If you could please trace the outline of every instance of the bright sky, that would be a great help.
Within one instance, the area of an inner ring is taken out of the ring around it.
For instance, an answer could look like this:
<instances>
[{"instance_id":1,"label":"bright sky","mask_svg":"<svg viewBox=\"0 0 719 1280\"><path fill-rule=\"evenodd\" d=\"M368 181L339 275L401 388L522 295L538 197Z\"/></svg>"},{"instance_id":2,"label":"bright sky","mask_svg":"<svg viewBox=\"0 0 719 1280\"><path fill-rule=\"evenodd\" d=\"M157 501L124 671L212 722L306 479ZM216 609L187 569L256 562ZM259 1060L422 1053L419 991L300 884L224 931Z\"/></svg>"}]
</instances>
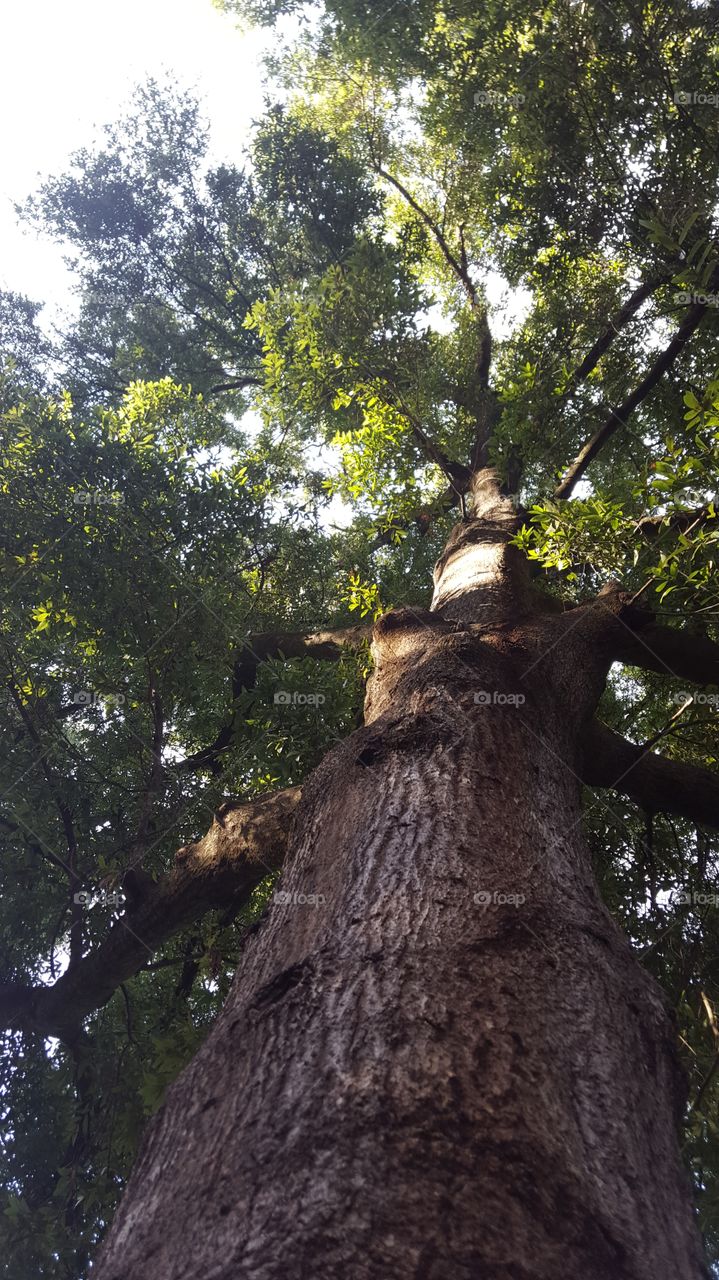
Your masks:
<instances>
[{"instance_id":1,"label":"bright sky","mask_svg":"<svg viewBox=\"0 0 719 1280\"><path fill-rule=\"evenodd\" d=\"M209 0L126 0L120 5L93 0L7 0L0 25L3 60L0 89L0 286L23 292L35 300L61 303L67 298L68 280L59 249L19 229L12 205L36 188L40 177L63 171L70 153L92 140L95 129L119 115L135 84L150 76L161 78L167 70L204 99L212 128L213 153L238 162L251 122L262 114L260 54L272 37L266 32L239 32L236 18L218 12Z\"/></svg>"},{"instance_id":2,"label":"bright sky","mask_svg":"<svg viewBox=\"0 0 719 1280\"><path fill-rule=\"evenodd\" d=\"M48 305L41 321L50 326L56 308L69 303L70 277L62 261L62 250L18 225L13 205L34 191L43 177L64 172L71 152L90 143L103 124L118 118L136 84L151 76L160 79L169 71L181 85L194 89L202 99L211 127L213 156L239 163L252 121L263 114L261 56L277 39L276 31L239 30L236 17L220 13L209 0L125 0L121 7L93 0L6 0L0 31L4 53L0 93L0 288L13 289ZM509 295L504 281L491 275L487 283L490 300L494 305L493 328L498 338L510 330L525 302L521 292Z\"/></svg>"}]
</instances>

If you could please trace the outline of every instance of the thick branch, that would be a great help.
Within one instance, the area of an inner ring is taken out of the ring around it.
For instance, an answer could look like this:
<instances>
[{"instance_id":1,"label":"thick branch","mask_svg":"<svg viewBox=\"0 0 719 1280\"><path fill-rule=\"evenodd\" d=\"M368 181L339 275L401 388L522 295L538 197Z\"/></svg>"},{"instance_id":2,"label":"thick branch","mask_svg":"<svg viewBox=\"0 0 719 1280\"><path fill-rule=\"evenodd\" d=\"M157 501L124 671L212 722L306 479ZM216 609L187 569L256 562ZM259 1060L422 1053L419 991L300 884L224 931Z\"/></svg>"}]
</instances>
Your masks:
<instances>
[{"instance_id":1,"label":"thick branch","mask_svg":"<svg viewBox=\"0 0 719 1280\"><path fill-rule=\"evenodd\" d=\"M678 630L654 624L633 628L618 617L609 637L610 653L615 660L665 675L669 675L701 685L719 684L719 645L707 637L684 630Z\"/></svg>"},{"instance_id":2,"label":"thick branch","mask_svg":"<svg viewBox=\"0 0 719 1280\"><path fill-rule=\"evenodd\" d=\"M671 813L719 830L719 775L698 767L667 759L628 741L596 720L588 730L583 744L582 777L586 784L610 788L630 797L649 813Z\"/></svg>"},{"instance_id":3,"label":"thick branch","mask_svg":"<svg viewBox=\"0 0 719 1280\"><path fill-rule=\"evenodd\" d=\"M659 382L664 374L673 366L689 339L701 322L708 308L708 304L696 302L689 308L680 327L667 347L656 360L646 376L635 390L618 405L612 409L603 424L583 447L568 469L554 493L555 498L565 499L570 497L574 487L603 447L621 427L625 426L630 415L647 397Z\"/></svg>"},{"instance_id":4,"label":"thick branch","mask_svg":"<svg viewBox=\"0 0 719 1280\"><path fill-rule=\"evenodd\" d=\"M479 345L477 355L474 380L479 391L488 391L492 352L492 338L487 316L486 308L470 274L462 226L459 228L460 244L459 258L454 254L441 227L398 178L383 168L379 163L375 162L375 170L380 177L391 184L424 223L434 238L446 263L460 284L469 301L472 312L479 325ZM482 438L482 432L486 425L483 420L478 423L476 453L487 444ZM486 458L476 463L474 468L486 465Z\"/></svg>"},{"instance_id":5,"label":"thick branch","mask_svg":"<svg viewBox=\"0 0 719 1280\"><path fill-rule=\"evenodd\" d=\"M650 539L654 538L665 532L688 532L712 519L717 519L716 514L711 511L708 505L704 507L685 510L680 510L664 515L650 515L642 517L637 521L636 530L643 537Z\"/></svg>"},{"instance_id":6,"label":"thick branch","mask_svg":"<svg viewBox=\"0 0 719 1280\"><path fill-rule=\"evenodd\" d=\"M371 636L371 628L362 625L347 628L314 633L264 633L249 637L234 664L232 688L233 699L237 699L243 690L254 687L259 666L266 661L279 658L292 659L309 657L317 660L338 661L344 648L357 648ZM235 715L231 721L221 728L215 741L207 747L173 766L176 771L189 772L214 766L221 754L231 746L236 730Z\"/></svg>"},{"instance_id":7,"label":"thick branch","mask_svg":"<svg viewBox=\"0 0 719 1280\"><path fill-rule=\"evenodd\" d=\"M470 470L472 472L486 468L488 461L488 451L493 425L494 404L489 394L489 383L492 355L492 336L488 321L487 309L471 277L465 243L463 226L459 227L460 252L458 258L452 250L441 227L429 213L412 195L402 182L375 161L374 165L376 174L391 184L428 228L435 240L446 263L460 284L468 299L473 316L478 326L478 347L471 387L466 390L474 403L476 423ZM468 486L469 473L466 468L460 468L467 476L451 471L458 464L442 465L462 497ZM426 445L413 423L416 434L426 449Z\"/></svg>"},{"instance_id":8,"label":"thick branch","mask_svg":"<svg viewBox=\"0 0 719 1280\"><path fill-rule=\"evenodd\" d=\"M270 659L279 658L287 659L310 658L327 661L338 661L344 649L358 648L371 637L371 627L361 624L349 627L315 632L272 632L250 636L245 642L242 653L238 661L242 669L244 687L248 687L251 669Z\"/></svg>"},{"instance_id":9,"label":"thick branch","mask_svg":"<svg viewBox=\"0 0 719 1280\"><path fill-rule=\"evenodd\" d=\"M227 804L216 816L208 833L197 843L183 847L177 852L174 870L154 885L111 927L105 940L50 987L24 987L16 983L0 987L0 1024L13 1029L72 1038L84 1018L108 1001L117 988L144 967L152 954L170 938L214 908L245 905L258 883L270 872L280 868L284 859L292 817L300 796L300 788L290 788L245 804Z\"/></svg>"},{"instance_id":10,"label":"thick branch","mask_svg":"<svg viewBox=\"0 0 719 1280\"><path fill-rule=\"evenodd\" d=\"M69 965L72 970L81 960L83 945L83 923L82 912L75 898L75 891L80 883L77 865L77 845L72 812L62 795L62 790L47 759L48 751L44 749L42 740L35 727L28 710L12 681L8 681L7 686L25 729L27 735L40 752L38 759L49 793L60 818L67 846L67 861L63 862L68 878L68 903L71 919L69 942Z\"/></svg>"},{"instance_id":11,"label":"thick branch","mask_svg":"<svg viewBox=\"0 0 719 1280\"><path fill-rule=\"evenodd\" d=\"M457 491L458 495L464 492L468 486L470 477L469 469L460 464L453 461L427 435L419 423L413 417L410 422L415 437L426 456L439 467L450 480L451 485Z\"/></svg>"},{"instance_id":12,"label":"thick branch","mask_svg":"<svg viewBox=\"0 0 719 1280\"><path fill-rule=\"evenodd\" d=\"M452 488L459 497L467 491L470 485L471 475L470 469L449 457L424 430L421 424L404 402L400 394L393 388L393 394L397 401L398 406L410 425L417 442L429 461L433 462L442 470L449 480Z\"/></svg>"},{"instance_id":13,"label":"thick branch","mask_svg":"<svg viewBox=\"0 0 719 1280\"><path fill-rule=\"evenodd\" d=\"M255 687L258 666L269 660L280 658L288 659L307 658L329 661L338 661L344 648L358 648L371 637L371 627L359 625L347 628L309 633L265 633L249 636L235 661L232 686L233 699L237 699L243 690ZM235 715L221 728L214 742L207 747L172 766L174 771L189 772L213 766L224 751L230 747L235 733Z\"/></svg>"},{"instance_id":14,"label":"thick branch","mask_svg":"<svg viewBox=\"0 0 719 1280\"><path fill-rule=\"evenodd\" d=\"M162 700L153 672L149 671L148 701L153 723L153 735L150 753L152 764L145 784L136 836L131 847L129 858L131 867L137 867L142 861L149 834L154 801L161 785L163 774L162 753L164 740L165 724Z\"/></svg>"}]
</instances>

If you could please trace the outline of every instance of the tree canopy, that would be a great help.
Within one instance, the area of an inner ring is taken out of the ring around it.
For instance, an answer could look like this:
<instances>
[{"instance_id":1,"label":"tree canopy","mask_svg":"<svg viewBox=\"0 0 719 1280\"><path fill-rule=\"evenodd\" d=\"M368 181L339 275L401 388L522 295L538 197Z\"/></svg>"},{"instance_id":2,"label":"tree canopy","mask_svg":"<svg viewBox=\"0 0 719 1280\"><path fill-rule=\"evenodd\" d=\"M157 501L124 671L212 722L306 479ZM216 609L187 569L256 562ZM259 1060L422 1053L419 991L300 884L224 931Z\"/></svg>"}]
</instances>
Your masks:
<instances>
[{"instance_id":1,"label":"tree canopy","mask_svg":"<svg viewBox=\"0 0 719 1280\"><path fill-rule=\"evenodd\" d=\"M144 1122L203 1038L222 1003L245 938L275 890L279 861L173 901L160 926L151 907L177 870L177 855L240 802L282 791L281 822L307 772L356 724L369 665L366 624L388 606L428 606L433 565L466 500L470 458L494 464L526 512L517 543L560 608L589 598L614 579L667 627L718 640L716 471L719 431L716 15L708 4L463 3L359 4L337 0L311 11L291 0L225 4L259 23L301 14L300 37L268 69L268 104L246 155L218 165L211 157L200 103L162 82L139 89L125 116L23 205L23 217L63 244L76 272L77 316L51 341L38 324L39 301L2 294L2 659L7 744L0 766L0 832L6 876L0 911L4 1023L2 1187L8 1277L82 1277L126 1179ZM711 1255L719 1259L719 964L716 830L632 798L588 791L585 820L606 900L676 1010L689 1086L685 1146ZM662 655L635 666L630 652L604 693L603 721L636 745L658 745L669 759L716 769L717 695L711 673L697 692ZM64 981L62 1003L23 994Z\"/></svg>"}]
</instances>

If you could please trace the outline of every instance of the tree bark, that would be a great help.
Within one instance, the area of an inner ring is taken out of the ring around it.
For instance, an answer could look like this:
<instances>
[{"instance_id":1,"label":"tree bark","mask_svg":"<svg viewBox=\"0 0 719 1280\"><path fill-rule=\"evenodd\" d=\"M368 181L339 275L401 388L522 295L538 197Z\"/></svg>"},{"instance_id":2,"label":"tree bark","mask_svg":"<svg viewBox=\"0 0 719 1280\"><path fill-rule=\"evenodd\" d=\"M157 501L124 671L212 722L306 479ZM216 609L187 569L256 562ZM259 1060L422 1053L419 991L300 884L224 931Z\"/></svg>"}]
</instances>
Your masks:
<instances>
[{"instance_id":1,"label":"tree bark","mask_svg":"<svg viewBox=\"0 0 719 1280\"><path fill-rule=\"evenodd\" d=\"M561 615L540 612L509 541L517 518L489 472L475 485L473 519L458 526L438 567L433 612L403 610L387 615L376 627L365 727L331 752L302 789L281 888L263 925L249 940L228 1001L206 1044L171 1089L154 1121L94 1274L101 1280L195 1280L575 1280L696 1280L707 1275L675 1134L685 1095L666 1004L600 901L581 829L582 742L606 675L610 611L593 605Z\"/></svg>"}]
</instances>

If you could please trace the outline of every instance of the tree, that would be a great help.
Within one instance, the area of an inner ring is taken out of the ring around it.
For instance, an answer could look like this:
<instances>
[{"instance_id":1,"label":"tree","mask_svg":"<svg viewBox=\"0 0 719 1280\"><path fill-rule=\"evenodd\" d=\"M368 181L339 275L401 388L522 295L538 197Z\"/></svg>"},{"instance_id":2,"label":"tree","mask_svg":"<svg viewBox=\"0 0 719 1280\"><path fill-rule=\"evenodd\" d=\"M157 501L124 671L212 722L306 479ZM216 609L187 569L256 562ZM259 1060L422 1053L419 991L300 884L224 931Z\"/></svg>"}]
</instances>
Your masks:
<instances>
[{"instance_id":1,"label":"tree","mask_svg":"<svg viewBox=\"0 0 719 1280\"><path fill-rule=\"evenodd\" d=\"M60 352L75 401L37 390L21 367L9 370L5 394L5 580L13 594L5 662L12 735L1 821L18 894L47 866L21 945L5 922L9 974L0 1003L13 1048L6 1093L34 1114L74 1079L77 1110L62 1110L49 1159L14 1131L5 1162L14 1253L28 1277L52 1254L57 1275L83 1275L131 1161L145 1109L158 1105L94 1273L107 1280L133 1275L657 1277L708 1275L676 1132L682 1121L708 1255L717 1258L718 959L713 924L719 807L714 734L719 668L714 577L719 380L716 363L716 108L704 86L716 51L714 17L701 5L596 10L570 4L440 8L429 0L408 10L331 3L278 74L293 88L256 129L250 171L208 168L193 104L153 90L105 143L37 196L32 215L82 255L83 310ZM499 279L515 291L515 327L498 337L487 297ZM242 5L265 22L297 5ZM258 422L237 427L251 394ZM331 524L338 498L349 524Z\"/></svg>"}]
</instances>

